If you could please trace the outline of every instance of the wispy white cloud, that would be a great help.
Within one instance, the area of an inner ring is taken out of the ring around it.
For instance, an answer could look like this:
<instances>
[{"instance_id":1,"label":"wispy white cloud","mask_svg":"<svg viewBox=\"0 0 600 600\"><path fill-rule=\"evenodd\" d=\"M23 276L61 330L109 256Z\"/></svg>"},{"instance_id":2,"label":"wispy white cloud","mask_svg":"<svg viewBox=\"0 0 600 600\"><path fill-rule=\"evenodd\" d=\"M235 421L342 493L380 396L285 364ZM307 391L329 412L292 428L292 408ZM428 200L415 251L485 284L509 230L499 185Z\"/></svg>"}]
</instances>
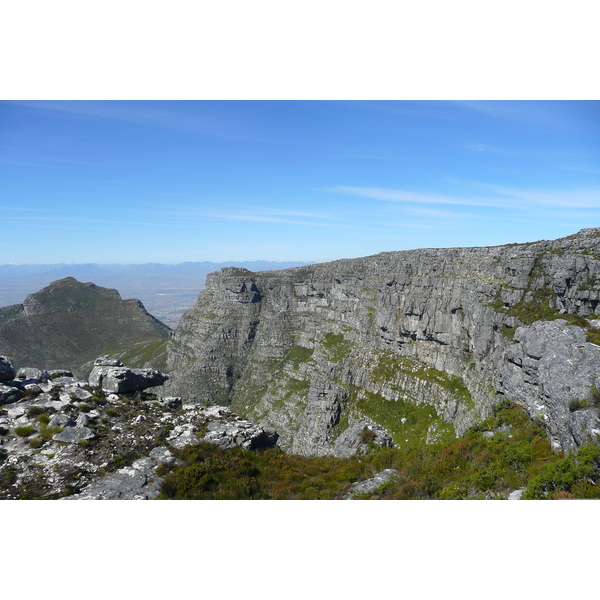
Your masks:
<instances>
[{"instance_id":1,"label":"wispy white cloud","mask_svg":"<svg viewBox=\"0 0 600 600\"><path fill-rule=\"evenodd\" d=\"M523 209L541 207L600 208L600 188L563 190L525 189L514 188L498 185L473 182L461 182L470 186L469 195L473 195L473 187L482 191L475 199L450 195L426 194L397 189L377 188L369 188L345 186L337 186L332 190L338 193L389 202L421 204L492 207Z\"/></svg>"},{"instance_id":2,"label":"wispy white cloud","mask_svg":"<svg viewBox=\"0 0 600 600\"><path fill-rule=\"evenodd\" d=\"M438 204L469 206L485 206L506 207L506 202L496 198L483 198L473 199L455 196L432 194L426 194L404 190L384 188L375 188L344 186L337 186L332 190L337 193L390 202L402 202L420 204Z\"/></svg>"},{"instance_id":3,"label":"wispy white cloud","mask_svg":"<svg viewBox=\"0 0 600 600\"><path fill-rule=\"evenodd\" d=\"M258 223L274 223L326 227L335 225L337 218L334 214L325 212L303 211L280 209L255 208L250 210L245 208L220 209L185 207L165 207L152 212L174 219L208 220L229 221L242 221Z\"/></svg>"},{"instance_id":4,"label":"wispy white cloud","mask_svg":"<svg viewBox=\"0 0 600 600\"><path fill-rule=\"evenodd\" d=\"M510 198L517 200L521 205L538 206L547 206L580 208L600 208L600 188L555 190L549 189L521 189L498 185L472 182L471 183L481 189L486 190L498 196Z\"/></svg>"}]
</instances>

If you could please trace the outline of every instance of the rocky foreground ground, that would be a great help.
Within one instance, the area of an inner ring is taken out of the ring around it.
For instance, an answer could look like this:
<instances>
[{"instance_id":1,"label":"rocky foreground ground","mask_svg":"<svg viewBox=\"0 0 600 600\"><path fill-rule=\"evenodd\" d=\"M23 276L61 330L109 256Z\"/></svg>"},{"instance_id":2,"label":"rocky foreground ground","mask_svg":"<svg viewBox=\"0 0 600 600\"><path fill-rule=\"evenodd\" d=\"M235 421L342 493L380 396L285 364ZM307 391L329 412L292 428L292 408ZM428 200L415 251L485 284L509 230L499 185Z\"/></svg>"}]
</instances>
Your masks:
<instances>
[{"instance_id":1,"label":"rocky foreground ground","mask_svg":"<svg viewBox=\"0 0 600 600\"><path fill-rule=\"evenodd\" d=\"M177 397L161 397L154 392L168 376L151 369L128 369L114 359L98 358L87 382L64 370L45 371L25 368L16 372L10 360L0 356L0 499L153 499L158 496L162 479L156 470L161 464L170 465L176 460L170 450L205 441L227 448L238 446L247 449L276 445L277 432L239 418L226 407L185 404Z\"/></svg>"}]
</instances>

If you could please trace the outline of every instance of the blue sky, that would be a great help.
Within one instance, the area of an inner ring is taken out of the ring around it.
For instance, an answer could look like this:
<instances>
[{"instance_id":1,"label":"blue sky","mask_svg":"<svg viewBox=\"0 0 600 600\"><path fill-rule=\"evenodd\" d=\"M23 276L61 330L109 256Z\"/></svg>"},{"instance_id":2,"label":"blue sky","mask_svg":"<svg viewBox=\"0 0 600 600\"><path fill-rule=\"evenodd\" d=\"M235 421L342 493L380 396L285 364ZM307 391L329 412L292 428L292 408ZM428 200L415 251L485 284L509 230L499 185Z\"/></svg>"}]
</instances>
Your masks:
<instances>
[{"instance_id":1,"label":"blue sky","mask_svg":"<svg viewBox=\"0 0 600 600\"><path fill-rule=\"evenodd\" d=\"M0 207L4 229L0 241L0 263L160 262L270 260L327 261L411 248L497 245L562 237L585 227L600 226L600 101L345 101L0 101Z\"/></svg>"}]
</instances>

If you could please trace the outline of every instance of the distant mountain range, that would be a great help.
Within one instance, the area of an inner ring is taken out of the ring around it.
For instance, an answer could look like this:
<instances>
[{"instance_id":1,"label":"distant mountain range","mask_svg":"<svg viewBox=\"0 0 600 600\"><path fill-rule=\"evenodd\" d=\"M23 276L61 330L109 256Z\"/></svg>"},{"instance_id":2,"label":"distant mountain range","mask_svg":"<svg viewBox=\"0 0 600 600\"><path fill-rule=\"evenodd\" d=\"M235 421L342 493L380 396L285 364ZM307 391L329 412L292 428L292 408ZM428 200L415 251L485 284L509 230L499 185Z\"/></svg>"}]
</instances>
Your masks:
<instances>
[{"instance_id":1,"label":"distant mountain range","mask_svg":"<svg viewBox=\"0 0 600 600\"><path fill-rule=\"evenodd\" d=\"M123 299L140 299L149 312L171 327L175 327L181 315L195 304L198 293L204 288L206 275L227 266L243 267L253 271L278 270L308 264L299 262L278 262L258 260L250 261L215 263L206 261L202 262L187 262L176 264L149 263L143 264L31 264L27 265L11 264L0 265L0 307L22 303L26 296L36 292L54 281L71 276L81 282L93 282L98 285L118 289Z\"/></svg>"}]
</instances>

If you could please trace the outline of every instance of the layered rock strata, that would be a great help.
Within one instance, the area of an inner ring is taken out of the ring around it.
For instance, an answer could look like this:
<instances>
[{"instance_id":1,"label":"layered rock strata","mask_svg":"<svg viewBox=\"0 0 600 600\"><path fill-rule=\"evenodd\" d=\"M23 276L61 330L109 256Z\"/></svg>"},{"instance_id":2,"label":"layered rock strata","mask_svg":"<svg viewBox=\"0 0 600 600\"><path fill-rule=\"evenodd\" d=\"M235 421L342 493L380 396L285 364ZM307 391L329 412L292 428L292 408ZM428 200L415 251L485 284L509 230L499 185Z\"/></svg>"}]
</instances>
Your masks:
<instances>
[{"instance_id":1,"label":"layered rock strata","mask_svg":"<svg viewBox=\"0 0 600 600\"><path fill-rule=\"evenodd\" d=\"M344 455L341 445L355 444L366 424L382 430L401 448L462 435L473 424L490 415L493 407L505 398L521 402L533 418L543 414L555 449L569 451L586 440L596 441L600 427L596 409L570 410L575 399L591 400L600 375L595 366L598 347L589 340L594 330L589 320L600 314L600 229L588 229L559 240L496 247L410 250L271 272L254 273L230 267L210 275L195 307L184 315L168 346L169 393L203 402L230 405L238 414L279 431L279 444L287 451L310 455ZM562 387L550 381L550 366L577 354L579 360L560 372L574 384ZM532 337L543 335L540 356L531 357ZM546 356L555 350L553 339L563 347L554 359ZM550 321L562 318L546 330L535 322Z\"/></svg>"}]
</instances>

